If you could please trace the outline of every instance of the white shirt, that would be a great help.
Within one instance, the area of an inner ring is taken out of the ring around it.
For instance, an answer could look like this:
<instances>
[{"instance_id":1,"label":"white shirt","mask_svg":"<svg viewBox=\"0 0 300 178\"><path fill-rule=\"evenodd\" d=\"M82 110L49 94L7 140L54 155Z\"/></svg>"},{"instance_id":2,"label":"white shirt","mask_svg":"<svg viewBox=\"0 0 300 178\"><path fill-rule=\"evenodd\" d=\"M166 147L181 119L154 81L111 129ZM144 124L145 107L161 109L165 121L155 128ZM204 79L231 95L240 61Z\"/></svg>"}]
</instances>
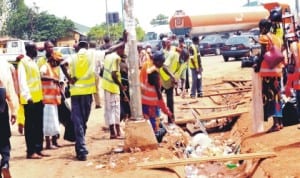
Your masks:
<instances>
[{"instance_id":1,"label":"white shirt","mask_svg":"<svg viewBox=\"0 0 300 178\"><path fill-rule=\"evenodd\" d=\"M30 95L30 90L27 84L26 73L25 69L23 65L18 65L18 78L20 90L20 95L24 97L27 100L32 98L31 93ZM27 60L32 63L35 63L36 65L36 70L39 71L38 67L35 61L30 58L31 57L26 56L25 55L23 59L20 60Z\"/></svg>"},{"instance_id":2,"label":"white shirt","mask_svg":"<svg viewBox=\"0 0 300 178\"><path fill-rule=\"evenodd\" d=\"M12 115L16 115L16 113L18 106L18 98L16 92L15 93L14 82L12 76L12 71L9 69L12 67L10 63L9 63L5 60L0 60L0 87L4 87L6 90L6 100L8 104L10 111L10 112Z\"/></svg>"},{"instance_id":3,"label":"white shirt","mask_svg":"<svg viewBox=\"0 0 300 178\"><path fill-rule=\"evenodd\" d=\"M94 48L89 48L88 50L89 56L93 57L93 61L95 62L95 74L98 75L99 75L101 67L102 67L105 55L105 51L103 50L97 50Z\"/></svg>"}]
</instances>

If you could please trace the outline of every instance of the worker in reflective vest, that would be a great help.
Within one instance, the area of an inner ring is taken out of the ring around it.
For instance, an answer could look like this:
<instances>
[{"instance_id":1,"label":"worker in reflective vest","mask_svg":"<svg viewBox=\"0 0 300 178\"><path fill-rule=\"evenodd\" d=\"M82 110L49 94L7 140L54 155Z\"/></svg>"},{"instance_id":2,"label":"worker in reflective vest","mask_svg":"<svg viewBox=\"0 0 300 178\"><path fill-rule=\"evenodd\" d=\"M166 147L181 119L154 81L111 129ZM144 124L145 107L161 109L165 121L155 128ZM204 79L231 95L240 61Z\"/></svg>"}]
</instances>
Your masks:
<instances>
[{"instance_id":1,"label":"worker in reflective vest","mask_svg":"<svg viewBox=\"0 0 300 178\"><path fill-rule=\"evenodd\" d=\"M71 80L69 79L70 84L71 104L71 118L74 124L75 136L75 147L76 155L77 159L84 162L87 158L88 151L86 147L85 141L85 137L87 126L87 122L91 111L92 99L92 95L96 92L95 77L94 73L95 65L92 57L88 55L88 43L85 41L80 41L78 45L79 50L78 53L69 58L69 63Z\"/></svg>"},{"instance_id":2,"label":"worker in reflective vest","mask_svg":"<svg viewBox=\"0 0 300 178\"><path fill-rule=\"evenodd\" d=\"M46 143L46 149L54 149L58 147L57 140L57 136L60 132L58 112L58 105L61 104L61 93L59 84L60 78L60 70L59 66L62 59L62 54L58 52L53 51L51 55L48 59L47 63L43 64L40 68L42 82L43 96L44 109L43 124L43 132L45 137ZM50 143L50 137L52 137L52 144Z\"/></svg>"},{"instance_id":3,"label":"worker in reflective vest","mask_svg":"<svg viewBox=\"0 0 300 178\"><path fill-rule=\"evenodd\" d=\"M37 56L37 49L35 43L30 43L25 46L26 51L26 55L18 64L18 78L20 90L20 103L24 105L25 123L25 137L27 149L27 159L39 159L43 156L47 156L42 152L43 146L43 105L42 101L43 97L42 90L41 78L39 68L34 60Z\"/></svg>"},{"instance_id":4,"label":"worker in reflective vest","mask_svg":"<svg viewBox=\"0 0 300 178\"><path fill-rule=\"evenodd\" d=\"M200 37L196 36L192 38L193 44L190 46L189 50L190 54L189 65L188 63L190 70L191 68L192 80L191 92L190 94L191 98L195 98L197 92L197 97L202 97L203 93L202 92L202 73L203 69L201 63L201 59L199 49L198 51L199 38Z\"/></svg>"},{"instance_id":5,"label":"worker in reflective vest","mask_svg":"<svg viewBox=\"0 0 300 178\"><path fill-rule=\"evenodd\" d=\"M287 76L287 82L285 88L285 93L287 97L290 97L292 94L292 88L295 92L296 96L297 107L298 113L298 119L300 123L300 42L297 40L290 44L290 50L292 55L291 56L291 60L294 60L295 64L294 71L293 73L288 73ZM298 129L300 129L300 125L298 125ZM291 67L293 67L292 65Z\"/></svg>"},{"instance_id":6,"label":"worker in reflective vest","mask_svg":"<svg viewBox=\"0 0 300 178\"><path fill-rule=\"evenodd\" d=\"M157 50L151 57L153 61L152 66L148 60L148 64L144 63L140 72L141 91L142 97L142 107L144 118L150 120L152 127L158 142L161 142L163 137L166 132L163 126L160 122L160 108L165 113L173 120L173 115L169 109L165 104L163 100L161 90L161 86L159 72L159 68L161 68L164 62L165 58L163 52Z\"/></svg>"},{"instance_id":7,"label":"worker in reflective vest","mask_svg":"<svg viewBox=\"0 0 300 178\"><path fill-rule=\"evenodd\" d=\"M105 121L109 126L110 134L110 139L120 138L121 136L120 123L120 90L124 91L128 89L121 84L120 68L121 58L120 56L124 55L124 50L125 46L121 45L123 46L118 47L116 51L112 53L105 56L104 63L104 68L102 80L102 87L104 90L104 95L105 109L104 113Z\"/></svg>"},{"instance_id":8,"label":"worker in reflective vest","mask_svg":"<svg viewBox=\"0 0 300 178\"><path fill-rule=\"evenodd\" d=\"M163 90L165 91L166 95L167 106L173 114L174 116L174 87L177 83L176 79L175 78L175 73L178 71L179 67L179 55L173 48L172 50L171 41L168 39L164 38L162 42L164 56L165 58L164 66L159 69L159 71L162 83ZM172 123L175 121L174 120L168 117L168 123Z\"/></svg>"}]
</instances>

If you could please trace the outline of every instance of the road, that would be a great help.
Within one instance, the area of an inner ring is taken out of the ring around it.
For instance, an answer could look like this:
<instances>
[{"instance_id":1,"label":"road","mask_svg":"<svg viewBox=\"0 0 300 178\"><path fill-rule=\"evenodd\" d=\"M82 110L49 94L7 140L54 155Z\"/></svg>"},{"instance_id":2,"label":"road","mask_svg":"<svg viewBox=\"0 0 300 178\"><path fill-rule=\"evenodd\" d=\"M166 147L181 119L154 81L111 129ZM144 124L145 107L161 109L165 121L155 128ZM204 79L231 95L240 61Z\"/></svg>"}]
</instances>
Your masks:
<instances>
[{"instance_id":1,"label":"road","mask_svg":"<svg viewBox=\"0 0 300 178\"><path fill-rule=\"evenodd\" d=\"M103 108L99 109L93 109L89 119L86 140L87 146L89 150L88 160L84 162L78 161L75 158L75 152L73 143L72 143L59 139L59 143L63 145L63 147L56 150L44 150L52 156L41 160L30 160L26 159L26 155L25 138L17 132L17 125L12 126L12 134L11 141L12 145L11 160L11 167L12 177L17 178L54 178L61 177L65 178L108 177L176 177L176 175L167 172L150 170L148 171L130 170L130 165L127 165L129 168L117 173L109 169L101 168L107 161L111 155L109 154L113 147L124 142L121 140L110 140L108 133L101 130L101 125L102 127L104 122L103 115ZM251 77L250 73L251 69L247 68L241 68L241 61L234 61L224 62L222 56L207 56L202 58L202 62L204 67L203 78L203 84L205 85L216 80L220 80L220 78L236 77L237 78L245 78ZM63 126L61 129L61 133L63 133Z\"/></svg>"}]
</instances>

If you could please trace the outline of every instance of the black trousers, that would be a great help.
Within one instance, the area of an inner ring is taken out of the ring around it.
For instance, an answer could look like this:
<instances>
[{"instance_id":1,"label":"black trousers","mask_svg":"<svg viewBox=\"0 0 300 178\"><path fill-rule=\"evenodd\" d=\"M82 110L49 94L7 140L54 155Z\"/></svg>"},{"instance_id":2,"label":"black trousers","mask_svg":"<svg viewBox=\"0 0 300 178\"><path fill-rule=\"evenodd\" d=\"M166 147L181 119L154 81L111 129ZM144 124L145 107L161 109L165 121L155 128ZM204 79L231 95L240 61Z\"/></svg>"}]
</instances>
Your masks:
<instances>
[{"instance_id":1,"label":"black trousers","mask_svg":"<svg viewBox=\"0 0 300 178\"><path fill-rule=\"evenodd\" d=\"M166 102L168 107L172 113L174 118L175 118L174 113L174 87L172 87L168 89L164 89L166 94L166 98L167 102ZM170 120L172 119L168 117L168 121L169 123L173 121Z\"/></svg>"},{"instance_id":2,"label":"black trousers","mask_svg":"<svg viewBox=\"0 0 300 178\"><path fill-rule=\"evenodd\" d=\"M24 105L25 119L25 138L27 150L27 155L30 155L34 153L38 153L42 151L43 147L43 104L41 101L33 104L28 104Z\"/></svg>"},{"instance_id":3,"label":"black trousers","mask_svg":"<svg viewBox=\"0 0 300 178\"><path fill-rule=\"evenodd\" d=\"M10 152L11 148L10 141L11 132L10 127L8 109L8 105L6 104L4 112L0 112L0 149L1 159L0 170L5 164L9 164L10 156Z\"/></svg>"}]
</instances>

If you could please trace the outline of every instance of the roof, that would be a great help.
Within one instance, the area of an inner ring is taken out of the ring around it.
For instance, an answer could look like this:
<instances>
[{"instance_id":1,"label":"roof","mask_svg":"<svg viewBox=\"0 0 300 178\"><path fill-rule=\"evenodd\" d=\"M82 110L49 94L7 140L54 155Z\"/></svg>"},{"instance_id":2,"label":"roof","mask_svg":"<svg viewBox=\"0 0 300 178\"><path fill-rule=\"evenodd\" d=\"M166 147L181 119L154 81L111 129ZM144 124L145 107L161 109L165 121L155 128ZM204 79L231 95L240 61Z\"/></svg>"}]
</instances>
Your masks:
<instances>
[{"instance_id":1,"label":"roof","mask_svg":"<svg viewBox=\"0 0 300 178\"><path fill-rule=\"evenodd\" d=\"M83 25L81 24L77 24L79 23L74 22L75 30L73 30L80 34L86 36L88 32L89 32L91 28Z\"/></svg>"}]
</instances>

